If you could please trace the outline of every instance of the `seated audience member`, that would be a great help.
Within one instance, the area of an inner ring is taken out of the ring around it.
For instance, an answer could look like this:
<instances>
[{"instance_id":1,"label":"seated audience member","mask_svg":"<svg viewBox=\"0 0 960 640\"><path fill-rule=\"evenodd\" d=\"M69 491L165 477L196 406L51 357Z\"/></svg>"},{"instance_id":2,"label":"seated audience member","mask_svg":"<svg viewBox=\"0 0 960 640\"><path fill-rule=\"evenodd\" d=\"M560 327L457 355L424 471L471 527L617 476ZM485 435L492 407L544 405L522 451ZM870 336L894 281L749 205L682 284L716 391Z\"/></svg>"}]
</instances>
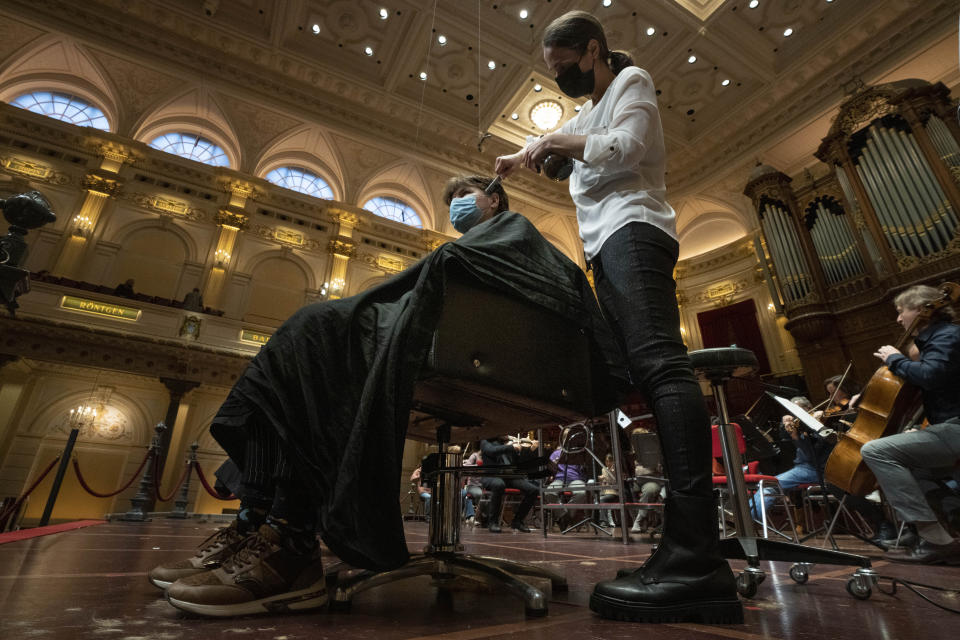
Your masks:
<instances>
[{"instance_id":1,"label":"seated audience member","mask_svg":"<svg viewBox=\"0 0 960 640\"><path fill-rule=\"evenodd\" d=\"M586 333L597 358L598 392L612 395L617 383L606 375L623 373L622 360L582 269L545 240L524 216L507 211L507 196L499 184L487 195L488 178L471 176L452 179L444 195L456 228L465 234L456 241L443 244L415 265L359 295L307 305L285 321L256 354L213 419L209 430L239 469L241 506L235 522L212 535L190 559L162 564L150 572L151 583L167 589L167 602L180 609L208 616L233 616L276 611L315 609L326 605L327 595L317 534L339 559L361 569L388 570L403 566L409 558L399 501L403 449L416 380L427 357L440 313L448 273L469 273L478 283L549 310ZM531 485L518 516L523 516L536 497L537 485ZM597 400L612 404L612 397Z\"/></svg>"},{"instance_id":2,"label":"seated audience member","mask_svg":"<svg viewBox=\"0 0 960 640\"><path fill-rule=\"evenodd\" d=\"M660 451L659 438L656 433L641 427L635 429L633 437L637 460L635 467L636 484L639 488L639 494L636 499L640 504L651 504L659 501L664 483L651 479L651 477L662 477L662 457ZM655 512L653 507L638 507L630 532L637 534L653 526Z\"/></svg>"},{"instance_id":3,"label":"seated audience member","mask_svg":"<svg viewBox=\"0 0 960 640\"><path fill-rule=\"evenodd\" d=\"M525 525L524 520L534 505L539 494L539 486L523 478L502 478L490 476L482 476L481 481L482 488L490 493L485 516L488 530L493 533L501 533L501 528L499 522L504 493L507 487L519 490L523 496L522 500L515 510L510 527L516 531L526 533L532 531ZM513 465L520 461L524 448L519 442L509 442L506 437L494 440L482 440L480 444L483 465ZM528 451L534 451L539 443L534 441Z\"/></svg>"},{"instance_id":4,"label":"seated audience member","mask_svg":"<svg viewBox=\"0 0 960 640\"><path fill-rule=\"evenodd\" d=\"M201 294L199 288L194 288L193 290L185 295L183 302L183 309L190 311L202 312L204 307L203 303L203 299Z\"/></svg>"},{"instance_id":5,"label":"seated audience member","mask_svg":"<svg viewBox=\"0 0 960 640\"><path fill-rule=\"evenodd\" d=\"M604 459L604 466L601 472L600 484L607 485L601 490L600 503L619 502L619 495L615 487L618 481L617 473L614 467L614 459L613 455L608 453ZM614 509L605 509L603 513L606 524L610 527L615 527L616 525L613 515Z\"/></svg>"},{"instance_id":6,"label":"seated audience member","mask_svg":"<svg viewBox=\"0 0 960 640\"><path fill-rule=\"evenodd\" d=\"M116 287L113 292L114 295L126 297L131 297L135 295L134 288L134 279L130 278Z\"/></svg>"}]
</instances>

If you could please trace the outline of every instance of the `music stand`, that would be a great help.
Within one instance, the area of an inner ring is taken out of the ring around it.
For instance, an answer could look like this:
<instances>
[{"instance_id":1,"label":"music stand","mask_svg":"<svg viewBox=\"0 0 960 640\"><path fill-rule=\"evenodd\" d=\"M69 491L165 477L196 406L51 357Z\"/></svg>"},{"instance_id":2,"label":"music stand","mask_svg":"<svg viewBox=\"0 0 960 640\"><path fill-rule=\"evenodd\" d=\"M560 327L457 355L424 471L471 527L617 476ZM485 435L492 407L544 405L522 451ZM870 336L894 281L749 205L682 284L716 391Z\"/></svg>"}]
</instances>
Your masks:
<instances>
[{"instance_id":1,"label":"music stand","mask_svg":"<svg viewBox=\"0 0 960 640\"><path fill-rule=\"evenodd\" d=\"M596 489L597 475L597 465L604 466L594 452L595 442L594 438L593 425L587 422L577 423L582 425L586 443L578 447L570 444L577 432L564 430L567 437L560 443L562 453L567 454L586 452L590 457L592 485L585 482L584 490L591 496L594 505L600 504ZM561 536L585 524L611 537L614 535L614 530L605 528L596 521L600 509L594 509L589 515L585 514L581 520L569 526L561 532ZM573 424L571 428L578 426ZM560 488L561 493L564 488Z\"/></svg>"},{"instance_id":2,"label":"music stand","mask_svg":"<svg viewBox=\"0 0 960 640\"><path fill-rule=\"evenodd\" d=\"M789 575L798 583L805 583L808 578L807 568L814 563L859 566L847 584L848 593L862 599L868 598L877 580L877 574L871 567L871 560L863 556L836 551L808 547L798 544L772 540L758 536L749 510L741 457L737 446L736 433L730 422L725 390L726 383L730 378L755 372L758 365L755 355L748 350L732 346L694 351L689 354L692 366L698 375L709 382L715 398L720 418L721 445L736 526L737 537L720 539L721 552L724 558L747 560L748 566L737 578L737 592L746 597L754 596L760 583L765 579L765 573L760 567L760 560L794 562Z\"/></svg>"}]
</instances>

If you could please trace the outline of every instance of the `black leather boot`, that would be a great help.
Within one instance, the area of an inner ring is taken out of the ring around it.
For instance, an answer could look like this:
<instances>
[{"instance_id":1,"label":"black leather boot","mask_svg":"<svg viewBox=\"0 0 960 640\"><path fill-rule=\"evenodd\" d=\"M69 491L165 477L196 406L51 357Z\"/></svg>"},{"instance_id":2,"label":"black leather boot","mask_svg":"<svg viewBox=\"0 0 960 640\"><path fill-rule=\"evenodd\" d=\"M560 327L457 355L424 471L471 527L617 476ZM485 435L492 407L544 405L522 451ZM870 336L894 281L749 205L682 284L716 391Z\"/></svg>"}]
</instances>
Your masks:
<instances>
[{"instance_id":1,"label":"black leather boot","mask_svg":"<svg viewBox=\"0 0 960 640\"><path fill-rule=\"evenodd\" d=\"M670 496L665 505L664 535L656 551L640 569L614 580L597 583L590 600L590 608L603 617L641 622L698 622L710 624L737 624L743 622L743 610L737 595L735 578L726 561L720 556L715 503L712 498Z\"/></svg>"}]
</instances>

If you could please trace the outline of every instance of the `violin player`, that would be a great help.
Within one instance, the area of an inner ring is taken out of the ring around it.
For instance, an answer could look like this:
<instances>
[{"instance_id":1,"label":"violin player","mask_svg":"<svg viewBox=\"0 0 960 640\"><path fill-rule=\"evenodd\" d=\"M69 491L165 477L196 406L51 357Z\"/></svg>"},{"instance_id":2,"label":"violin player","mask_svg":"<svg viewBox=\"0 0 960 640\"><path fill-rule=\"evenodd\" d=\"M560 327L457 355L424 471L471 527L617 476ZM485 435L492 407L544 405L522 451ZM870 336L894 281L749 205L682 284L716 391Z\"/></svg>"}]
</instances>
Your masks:
<instances>
[{"instance_id":1,"label":"violin player","mask_svg":"<svg viewBox=\"0 0 960 640\"><path fill-rule=\"evenodd\" d=\"M917 544L909 549L886 552L885 558L898 562L960 565L960 542L940 522L925 497L924 484L932 479L948 476L960 458L960 356L960 326L954 323L955 313L948 304L930 312L934 302L941 297L941 290L925 285L918 285L905 290L894 299L899 324L908 330L916 324L914 340L918 355L915 361L891 345L880 346L874 355L882 360L892 373L920 389L929 426L925 429L904 432L872 440L861 447L862 457L876 477L888 500L900 519L915 526L918 536Z\"/></svg>"}]
</instances>

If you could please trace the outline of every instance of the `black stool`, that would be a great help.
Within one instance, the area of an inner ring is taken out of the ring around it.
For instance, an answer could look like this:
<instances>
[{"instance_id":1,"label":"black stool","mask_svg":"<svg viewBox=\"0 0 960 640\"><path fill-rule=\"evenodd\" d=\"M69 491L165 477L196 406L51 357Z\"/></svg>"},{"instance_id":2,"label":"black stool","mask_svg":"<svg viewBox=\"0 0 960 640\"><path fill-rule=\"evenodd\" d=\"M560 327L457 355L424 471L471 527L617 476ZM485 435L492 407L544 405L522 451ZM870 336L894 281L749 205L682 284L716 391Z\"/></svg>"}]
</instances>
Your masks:
<instances>
[{"instance_id":1,"label":"black stool","mask_svg":"<svg viewBox=\"0 0 960 640\"><path fill-rule=\"evenodd\" d=\"M877 577L869 559L863 556L772 540L757 536L755 526L748 506L747 492L735 430L730 423L725 391L726 380L755 372L758 366L757 360L752 351L733 346L694 351L690 353L691 364L698 375L709 382L715 398L720 419L721 446L738 536L720 540L721 552L726 559L745 559L749 565L737 578L738 593L746 597L753 597L766 574L760 567L760 560L794 562L789 574L795 582L802 584L808 580L808 568L816 563L855 566L859 567L847 583L847 592L859 599L869 598Z\"/></svg>"}]
</instances>

